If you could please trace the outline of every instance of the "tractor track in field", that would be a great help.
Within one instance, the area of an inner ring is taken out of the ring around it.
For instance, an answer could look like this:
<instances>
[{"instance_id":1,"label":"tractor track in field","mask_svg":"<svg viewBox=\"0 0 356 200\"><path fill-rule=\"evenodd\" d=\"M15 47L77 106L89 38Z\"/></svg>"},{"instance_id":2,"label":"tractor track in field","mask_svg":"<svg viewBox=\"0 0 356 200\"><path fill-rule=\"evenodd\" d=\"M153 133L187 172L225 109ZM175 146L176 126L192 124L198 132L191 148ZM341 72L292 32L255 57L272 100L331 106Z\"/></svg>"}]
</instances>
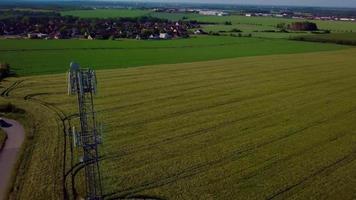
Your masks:
<instances>
[{"instance_id":1,"label":"tractor track in field","mask_svg":"<svg viewBox=\"0 0 356 200\"><path fill-rule=\"evenodd\" d=\"M204 134L212 130L216 130L222 128L230 126L237 122L254 118L261 116L263 116L264 112L259 112L261 113L256 113L252 115L244 117L239 119L231 120L219 123L213 126L211 126L207 128L201 129L191 132L180 135L178 135L171 137L165 138L156 142L153 142L148 144L142 145L137 148L132 147L130 148L126 148L125 150L121 151L123 153L114 153L107 155L105 159L114 159L134 154L142 151L147 150L160 145L164 145L179 141L185 140L190 138L193 137ZM332 95L337 94L341 92L347 91L349 88L344 88L346 89L339 90L328 94L328 95ZM170 132L180 130L180 128L177 128L173 130L170 130ZM274 125L268 125L264 127L261 128L267 128L272 126ZM349 87L353 89L353 86Z\"/></svg>"},{"instance_id":2,"label":"tractor track in field","mask_svg":"<svg viewBox=\"0 0 356 200\"><path fill-rule=\"evenodd\" d=\"M11 92L18 88L18 86L25 80L18 80L20 81L16 81L6 88L0 93L0 96L6 98L10 97L10 92ZM25 149L27 150L25 151L29 152L26 157L23 157L20 164L26 168L29 164L29 160L30 161L32 157L32 153L34 149L34 146L31 146ZM32 127L32 131L33 133L36 132L37 126L36 122ZM18 174L23 173L24 174L25 172L21 170L17 170L15 175L20 175ZM24 183L20 182L18 188L22 188L22 187ZM15 198L17 197L15 193ZM17 181L15 178L14 181Z\"/></svg>"},{"instance_id":3,"label":"tractor track in field","mask_svg":"<svg viewBox=\"0 0 356 200\"><path fill-rule=\"evenodd\" d=\"M45 95L49 93L38 93L36 94L32 94L24 96L23 98L25 101L29 101L30 100L35 101L39 103L48 109L54 111L54 112L59 119L63 122L63 120L62 120L65 115L62 111L54 106L52 106L49 104L43 101L36 99L32 98L32 97L40 95ZM19 87L18 86L25 80L18 80L20 81L16 81L13 83L7 88L1 92L0 96L5 97L10 97L10 92L11 92ZM58 133L60 133L60 123L56 120L57 125L58 129ZM55 183L53 187L53 191L55 191ZM34 132L36 129L36 124L34 127ZM29 150L31 151L34 149L32 148ZM30 159L26 159L26 161ZM32 155L31 153L30 156ZM64 156L65 158L65 155ZM26 163L25 164L26 166Z\"/></svg>"},{"instance_id":4,"label":"tractor track in field","mask_svg":"<svg viewBox=\"0 0 356 200\"><path fill-rule=\"evenodd\" d=\"M188 86L193 85L196 83L202 83L202 80L192 80L194 81L190 81L181 83L176 83L165 85L159 85L154 87L125 92L114 93L111 95L127 95L140 94L143 92L153 91L178 86L183 86L187 85ZM197 86L194 86L187 89L197 89L211 86L222 85L229 83L236 83L236 82L235 78L239 78L246 77L249 75L231 75L223 77L210 78L208 83ZM267 81L265 80L261 80L256 82L253 84L263 83ZM289 70L289 68L285 68L287 69L282 69L285 70ZM270 71L274 72L277 70L272 70ZM297 69L303 68L305 67L300 67ZM306 65L307 68L310 65ZM241 80L244 81L248 81L246 80ZM135 84L137 84L136 81Z\"/></svg>"},{"instance_id":5,"label":"tractor track in field","mask_svg":"<svg viewBox=\"0 0 356 200\"><path fill-rule=\"evenodd\" d=\"M205 134L212 130L215 130L233 125L235 123L231 121L227 121L229 122L223 122L207 129L201 129L189 133L183 134L183 138L179 135L172 137L166 138L162 140L144 145L142 145L137 148L131 147L132 148L127 148L124 150L120 151L120 153L113 153L105 156L104 159L110 159L114 160L117 159L137 153L156 147L160 145L166 145L171 143L175 143L178 141L180 142L187 139L204 134ZM258 113L254 114L255 116L246 117L246 119L259 117L260 116L264 114L263 111L262 113ZM260 130L272 127L276 124L268 124L268 125L261 127ZM252 127L247 127L244 129L248 129ZM238 119L235 121L240 121L245 119L238 120ZM334 138L336 140L337 138L338 137Z\"/></svg>"},{"instance_id":6,"label":"tractor track in field","mask_svg":"<svg viewBox=\"0 0 356 200\"><path fill-rule=\"evenodd\" d=\"M175 94L166 96L142 101L130 104L118 106L113 107L105 109L101 109L100 112L110 111L115 110L130 108L137 106L143 105L151 102L155 102L158 100L168 100L183 96L186 94L190 94L193 91L197 89L208 88L206 87L212 86L216 86L216 82L213 83L207 84L199 86L184 88L183 90L179 90L183 92L185 93L183 95L180 91L180 94L179 95ZM219 83L225 84L234 83L234 80L229 80L231 79L227 80L221 81ZM254 83L262 83L267 82L264 80ZM199 99L206 99L206 97L199 97ZM286 90L280 92L288 91L291 89L284 89ZM228 90L224 90L223 94L227 92ZM151 91L149 90L142 90L142 92L145 91ZM330 80L327 82L331 82L334 80ZM235 88L233 88L230 90L235 90ZM347 76L346 76L342 78L347 78ZM294 89L298 89L300 88L296 88ZM190 85L190 84L191 83L187 84Z\"/></svg>"},{"instance_id":7,"label":"tractor track in field","mask_svg":"<svg viewBox=\"0 0 356 200\"><path fill-rule=\"evenodd\" d=\"M122 109L126 109L135 107L159 100L166 100L173 99L177 97L180 97L182 95L168 95L168 96L142 101L126 105L112 107L107 109L101 109L100 112L112 111L115 110ZM308 84L304 84L304 86L302 85L293 88L289 88L283 89L274 93L267 93L262 95L256 95L244 98L236 99L237 98L228 101L230 102L226 102L225 105L232 104L239 102L245 102L248 100L259 99L257 98L264 97L279 94L288 91L296 89L304 88L304 87L310 85ZM146 120L147 121L135 122L129 122L125 124L120 125L120 127L126 127L135 125L139 125L143 124L157 121L173 117L175 116L168 116L172 114L168 114L164 116L160 116ZM190 110L184 111L186 112L182 111L182 114L176 113L175 115L179 116L185 114L191 113L200 111L221 106L225 106L224 105L223 103L218 103L217 105L213 105L209 107L195 108ZM314 85L324 84L325 82L329 83L335 81L337 81L337 79L331 79L327 81L321 81L312 83L314 87ZM206 97L202 98L194 99L195 101L199 101L199 99L205 99L208 97ZM345 76L342 78L346 78L350 76ZM214 97L215 96L210 96L210 98ZM223 94L219 96L222 97ZM224 95L227 96L227 94ZM192 87L195 88L197 87ZM182 90L185 91L187 90Z\"/></svg>"},{"instance_id":8,"label":"tractor track in field","mask_svg":"<svg viewBox=\"0 0 356 200\"><path fill-rule=\"evenodd\" d=\"M181 69L168 70L168 72L172 72L167 76L167 71L159 73L160 72L155 71L151 73L147 73L147 72L142 74L138 73L133 74L129 74L118 76L113 77L115 78L109 78L107 79L111 81L120 79L120 81L122 77L130 77L129 81L125 82L125 84L131 84L135 83L135 84L139 83L150 82L157 80L156 76L161 74L165 76L163 80L170 80L173 78L179 78L184 77L188 74L182 74L171 75L176 73L177 72L185 72L185 68ZM197 67L193 68L198 72L190 73L189 74L190 75L196 75L216 73L222 73L230 71L233 69L232 67L228 68L216 69L216 65L208 65L210 66L205 66ZM249 68L262 68L260 71L263 74L293 70L301 70L309 68L315 68L315 64L302 64L304 65L299 65L298 68L288 67L283 67L276 69L263 69L261 66L252 66ZM240 74L235 77L250 77L248 76L255 74L250 72L246 72L242 74ZM142 79L144 80L139 79L139 81L135 79L132 79L132 77L136 77L141 78L142 75L149 77L149 79ZM330 64L335 64L336 66L339 62L330 62ZM154 77L150 76L151 74L155 75ZM200 71L202 70L210 70L208 71ZM164 85L167 86L172 86L170 85Z\"/></svg>"},{"instance_id":9,"label":"tractor track in field","mask_svg":"<svg viewBox=\"0 0 356 200\"><path fill-rule=\"evenodd\" d=\"M281 67L277 69L260 69L260 73L265 75L268 74L274 74L275 72L292 71L290 70L297 71L302 71L309 68L315 68L315 64L302 64L304 65L300 65L296 68L290 67ZM204 66L203 67L199 67L199 69L201 68L206 70L211 68L213 70L209 71L202 71L204 72L199 71L193 74L194 75L210 74L215 73L223 73L228 72L232 70L232 68L214 69L217 67L213 65L208 67ZM157 80L157 74L160 74L156 72L157 73L145 73L145 75L151 78L147 79L141 80L137 81L136 79L129 79L132 81L128 81L124 83L127 84L134 84L147 82L151 82ZM169 76L162 72L164 76L165 75L163 80L171 80L174 78L179 78L186 77L186 74L171 75ZM247 78L255 73L247 72L246 73L234 75L232 76L229 75L225 77ZM169 85L163 85L165 86L160 85L158 86L162 86L156 89L161 89L161 88L174 86L176 84L171 84ZM211 78L208 80L219 80L223 77L219 77L217 78ZM330 62L330 64L334 64L336 65L340 63L338 62ZM260 66L251 66L251 68L260 68L262 67ZM154 77L150 77L149 74L154 74L155 76ZM134 74L131 76L137 76L142 74ZM197 80L193 82L201 82L201 80ZM114 80L118 79L116 78L116 76ZM173 70L176 71L180 71L178 70ZM190 76L192 73L189 73Z\"/></svg>"},{"instance_id":10,"label":"tractor track in field","mask_svg":"<svg viewBox=\"0 0 356 200\"><path fill-rule=\"evenodd\" d=\"M356 111L356 106L350 110L351 111L336 114L329 118L324 120L319 120L315 122L310 123L306 126L298 129L289 134L285 134L272 140L260 143L261 144L247 146L245 149L241 149L234 151L227 155L223 157L213 160L202 163L186 168L182 170L177 173L173 174L162 179L147 181L139 185L130 187L126 189L114 192L106 195L105 197L109 199L117 199L129 197L139 192L146 190L151 189L172 183L182 179L188 178L207 171L211 169L236 160L249 155L248 153L254 150L280 141L300 133L306 130L323 124L340 117L348 113L352 113Z\"/></svg>"},{"instance_id":11,"label":"tractor track in field","mask_svg":"<svg viewBox=\"0 0 356 200\"><path fill-rule=\"evenodd\" d=\"M309 176L305 177L296 183L287 187L272 195L266 198L266 200L271 200L276 198L284 194L289 191L293 190L293 189L318 176L328 171L334 171L343 166L347 165L356 160L356 150L353 150L352 152L346 155L341 158L336 160L336 161L329 164L316 171Z\"/></svg>"},{"instance_id":12,"label":"tractor track in field","mask_svg":"<svg viewBox=\"0 0 356 200\"><path fill-rule=\"evenodd\" d=\"M176 142L179 140L183 140L188 139L192 137L201 135L207 133L207 132L219 129L230 126L236 123L237 122L254 118L262 115L264 113L262 112L258 113L244 117L240 118L234 120L224 121L213 126L201 129L172 137L166 138L162 140L145 145L140 146L139 148L135 148L127 149L125 153L121 154L117 154L105 156L104 160L105 159L112 159L118 157L126 156L142 151L146 150L159 145L164 145Z\"/></svg>"},{"instance_id":13,"label":"tractor track in field","mask_svg":"<svg viewBox=\"0 0 356 200\"><path fill-rule=\"evenodd\" d=\"M67 115L60 109L55 106L54 106L49 103L33 97L37 96L46 95L50 94L48 93L34 93L36 94L31 94L24 96L23 100L24 99L26 101L33 101L38 103L50 110L53 111L60 120L63 121L67 118Z\"/></svg>"},{"instance_id":14,"label":"tractor track in field","mask_svg":"<svg viewBox=\"0 0 356 200\"><path fill-rule=\"evenodd\" d=\"M55 106L49 103L33 97L44 95L48 95L50 93L35 93L33 94L29 94L24 97L25 102L26 101L33 101L38 103L48 109L52 111L58 117L59 121L55 120L57 124L58 132L59 133L64 133L63 134L63 163L62 174L62 178L61 183L62 181L62 187L64 198L65 199L67 198L68 192L67 194L66 181L66 168L67 150L66 152L67 146L67 138L66 140L68 126L67 128L67 126L68 116L60 109ZM59 134L58 137L62 136ZM59 138L58 142L61 141ZM54 192L55 190L55 185L54 187ZM59 127L63 127L62 129Z\"/></svg>"},{"instance_id":15,"label":"tractor track in field","mask_svg":"<svg viewBox=\"0 0 356 200\"><path fill-rule=\"evenodd\" d=\"M125 95L138 94L142 92L153 91L151 90L161 89L174 86L183 86L188 85L188 86L196 83L200 83L202 81L190 81L192 82L180 83L164 86L160 86L153 88L138 90L137 90L133 92L120 93L117 95ZM119 106L114 108L115 109L119 109L128 108L145 104L146 103L153 102L159 100L166 100L173 99L177 97L183 96L183 94L176 94L172 95L167 96L144 101L138 102L131 104ZM216 86L217 82L213 82L212 84L210 80L208 84L207 84L185 88L182 90L180 90L180 93L183 92L186 94L192 93L188 91L193 91L197 89L207 88L211 86ZM218 84L224 84L235 83L236 80L227 79L223 79L222 81L219 81ZM254 83L262 83L267 81L262 80L260 81ZM234 78L238 76L231 76L229 77L223 77L226 78ZM102 111L112 110L112 108L108 108L110 109L103 109ZM220 78L216 78L216 80L221 80L221 76ZM215 79L212 79L212 81L215 80ZM226 93L226 89L224 92ZM111 94L114 95L116 94Z\"/></svg>"},{"instance_id":16,"label":"tractor track in field","mask_svg":"<svg viewBox=\"0 0 356 200\"><path fill-rule=\"evenodd\" d=\"M203 82L200 80L192 80L194 81L190 81L182 83L176 83L165 85L160 85L153 87L144 89L140 89L132 91L122 93L118 93L118 94L123 95L129 95L153 90L157 90L169 87L168 88L176 86L192 85L193 84ZM235 79L231 80L231 78L247 78L251 75L253 75L253 73L248 73L240 75L242 74L235 75L237 74L230 75L223 77L210 78L208 83L207 86L216 85L216 82L213 81L218 81L223 83L226 82L226 79L230 80L231 83ZM291 68L280 68L280 69L260 71L265 75L271 72L273 74L276 72L282 71L291 70ZM306 68L312 67L315 66L310 64L306 64L304 65L299 67L293 70L302 70ZM219 71L223 72L232 70L230 69L225 69L223 70L216 70ZM148 80L141 81L144 82L151 81L156 79L150 79ZM139 82L135 81L133 83L137 84ZM185 76L176 76L179 78ZM131 83L127 83L125 84L129 84ZM262 82L264 81L259 81Z\"/></svg>"},{"instance_id":17,"label":"tractor track in field","mask_svg":"<svg viewBox=\"0 0 356 200\"><path fill-rule=\"evenodd\" d=\"M327 140L318 142L319 143L314 144L307 148L302 149L302 150L295 153L289 155L283 158L275 160L276 161L270 162L270 163L247 174L239 179L240 180L247 180L255 177L265 170L272 168L272 167L281 162L290 160L293 158L309 152L314 149L320 148L320 147L324 145L328 145L331 141L332 142L336 141L347 136L347 133L343 132L345 133L339 134L341 135L337 134L337 136L331 140ZM214 180L214 182L219 182L219 181L228 179L228 178L237 173L231 173L233 174L229 174L229 176L219 177L220 178ZM264 162L259 162L261 163L268 162L266 161L271 160L276 156L273 156L268 159L263 161ZM204 185L200 185L202 186L206 186L211 184L211 183ZM245 168L247 169L241 170L244 171L250 168ZM241 171L238 172L241 173Z\"/></svg>"},{"instance_id":18,"label":"tractor track in field","mask_svg":"<svg viewBox=\"0 0 356 200\"><path fill-rule=\"evenodd\" d=\"M20 81L16 81L0 93L0 96L5 97L9 97L11 91L12 91L18 87L23 81L24 80L18 80Z\"/></svg>"},{"instance_id":19,"label":"tractor track in field","mask_svg":"<svg viewBox=\"0 0 356 200\"><path fill-rule=\"evenodd\" d=\"M202 107L194 108L192 108L163 115L151 118L144 120L132 122L130 122L117 126L117 128L122 128L134 126L139 126L145 124L173 118L191 113L192 113L209 109L212 109L232 104L236 103L240 103L264 97L272 96L278 94L284 93L284 92L303 88L308 87L312 84L313 86L321 84L325 84L326 80L322 80L320 81L316 81L312 83L308 83L302 84L296 87L282 89L276 92L270 93L272 92L267 92L264 94L260 94L252 95L249 97L239 97L220 102L217 102L211 105ZM352 77L354 75L343 76L342 78ZM113 111L117 108L112 108L109 110ZM341 78L339 77L334 80L338 80ZM332 82L332 80L328 80L328 82Z\"/></svg>"},{"instance_id":20,"label":"tractor track in field","mask_svg":"<svg viewBox=\"0 0 356 200\"><path fill-rule=\"evenodd\" d=\"M49 103L33 97L37 96L46 95L47 95L50 93L33 93L35 94L30 94L25 96L24 99L26 100L30 100L35 101L47 108L53 111L60 120L61 122L60 124L56 119L59 133L63 131L63 137L64 142L63 146L63 161L62 180L62 184L64 199L68 199L69 194L68 191L67 185L67 181L70 176L71 180L71 192L73 193L74 199L77 195L77 193L75 187L75 178L79 171L83 169L84 167L93 163L94 162L90 162L82 163L84 162L79 162L73 165L72 160L71 163L71 167L68 171L66 168L67 156L67 140L66 138L68 134L67 132L71 126L71 121L69 121L73 118L78 117L78 114L67 115L60 109L53 105ZM58 128L62 126L63 128L61 131L60 128ZM72 145L71 142L70 145Z\"/></svg>"}]
</instances>

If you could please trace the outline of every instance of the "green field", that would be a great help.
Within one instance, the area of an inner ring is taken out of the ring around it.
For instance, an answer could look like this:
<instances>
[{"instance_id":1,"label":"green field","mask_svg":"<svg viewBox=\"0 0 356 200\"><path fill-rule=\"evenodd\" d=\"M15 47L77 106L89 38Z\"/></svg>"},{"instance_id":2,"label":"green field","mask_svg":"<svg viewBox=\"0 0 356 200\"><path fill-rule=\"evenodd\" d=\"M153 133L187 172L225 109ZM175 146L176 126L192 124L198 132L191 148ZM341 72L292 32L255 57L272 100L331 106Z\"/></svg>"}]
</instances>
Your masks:
<instances>
[{"instance_id":1,"label":"green field","mask_svg":"<svg viewBox=\"0 0 356 200\"><path fill-rule=\"evenodd\" d=\"M235 25L242 24L253 25L263 27L267 29L267 30L276 27L277 24L282 23L289 23L297 21L301 21L301 20L266 17L256 17L234 16L227 16L223 17L211 16L199 16L194 19L196 19L202 22L206 22L223 23L226 21L230 21ZM330 30L333 32L343 32L356 31L356 28L355 23L350 22L330 21L313 20L309 20L307 21L315 22L318 26L319 29L325 29Z\"/></svg>"},{"instance_id":2,"label":"green field","mask_svg":"<svg viewBox=\"0 0 356 200\"><path fill-rule=\"evenodd\" d=\"M77 16L85 18L104 18L123 17L138 17L148 15L153 11L148 10L130 9L97 9L93 10L82 10L64 11L60 13L65 16L69 15L73 16Z\"/></svg>"},{"instance_id":3,"label":"green field","mask_svg":"<svg viewBox=\"0 0 356 200\"><path fill-rule=\"evenodd\" d=\"M349 45L356 45L356 33L334 33L332 34L319 34L304 36L299 36L295 37L296 40L300 40L307 41L316 42L333 43Z\"/></svg>"},{"instance_id":4,"label":"green field","mask_svg":"<svg viewBox=\"0 0 356 200\"><path fill-rule=\"evenodd\" d=\"M275 39L226 37L203 36L187 39L182 39L163 41L144 41L130 40L110 41L68 40L0 40L0 61L9 63L18 75L27 75L61 73L66 71L70 62L75 60L85 66L90 66L96 69L102 69L123 68L149 65L178 63L241 57L264 55L298 53L335 50L349 47L339 45L329 44L310 43Z\"/></svg>"},{"instance_id":5,"label":"green field","mask_svg":"<svg viewBox=\"0 0 356 200\"><path fill-rule=\"evenodd\" d=\"M284 33L286 32L281 32L275 27L270 27L260 26L245 24L231 25L216 24L212 25L203 25L202 28L205 32L209 33L211 31L216 33L216 32L222 35L238 34L238 32L233 32L234 29L240 30L242 35L246 35L251 34L252 37L263 38L285 39L288 39L296 37L302 37L312 34L309 32L292 32ZM267 31L272 31L271 30L276 32L269 32Z\"/></svg>"},{"instance_id":6,"label":"green field","mask_svg":"<svg viewBox=\"0 0 356 200\"><path fill-rule=\"evenodd\" d=\"M96 107L104 124L102 153L105 158L102 162L103 181L105 193L111 198L143 196L172 199L353 199L356 192L356 133L356 93L354 89L356 85L356 48L335 51L237 58L214 61L107 70L98 70L99 94L96 100ZM32 139L32 150L26 157L28 161L23 174L17 176L17 186L12 195L27 199L57 199L61 197L61 175L63 140L62 124L59 118L76 112L75 97L68 97L66 91L66 79L64 74L53 75L31 76L7 79L2 85L7 88L15 82L20 81L8 94L7 99L32 114L36 132Z\"/></svg>"}]
</instances>

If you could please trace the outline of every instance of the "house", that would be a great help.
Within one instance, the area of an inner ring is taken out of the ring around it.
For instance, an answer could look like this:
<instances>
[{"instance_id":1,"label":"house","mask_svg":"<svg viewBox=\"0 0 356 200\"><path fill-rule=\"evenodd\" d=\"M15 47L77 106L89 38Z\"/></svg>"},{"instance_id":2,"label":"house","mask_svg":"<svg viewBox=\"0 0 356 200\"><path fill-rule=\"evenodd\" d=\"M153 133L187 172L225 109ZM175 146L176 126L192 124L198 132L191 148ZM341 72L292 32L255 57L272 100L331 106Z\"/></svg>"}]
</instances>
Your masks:
<instances>
[{"instance_id":1,"label":"house","mask_svg":"<svg viewBox=\"0 0 356 200\"><path fill-rule=\"evenodd\" d=\"M162 39L169 39L172 37L167 33L160 33L159 38Z\"/></svg>"},{"instance_id":2,"label":"house","mask_svg":"<svg viewBox=\"0 0 356 200\"><path fill-rule=\"evenodd\" d=\"M340 21L355 21L355 19L351 18L339 18Z\"/></svg>"},{"instance_id":3,"label":"house","mask_svg":"<svg viewBox=\"0 0 356 200\"><path fill-rule=\"evenodd\" d=\"M48 38L48 34L40 33L38 33L37 36L37 38L42 39Z\"/></svg>"},{"instance_id":4,"label":"house","mask_svg":"<svg viewBox=\"0 0 356 200\"><path fill-rule=\"evenodd\" d=\"M28 33L27 36L29 39L44 39L48 37L48 34L40 33Z\"/></svg>"},{"instance_id":5,"label":"house","mask_svg":"<svg viewBox=\"0 0 356 200\"><path fill-rule=\"evenodd\" d=\"M153 34L152 34L147 38L150 39L160 39L159 35Z\"/></svg>"},{"instance_id":6,"label":"house","mask_svg":"<svg viewBox=\"0 0 356 200\"><path fill-rule=\"evenodd\" d=\"M201 15L214 16L227 16L228 14L228 13L220 11L212 10L199 10L199 14Z\"/></svg>"},{"instance_id":7,"label":"house","mask_svg":"<svg viewBox=\"0 0 356 200\"><path fill-rule=\"evenodd\" d=\"M194 34L199 35L197 34L201 34L201 31L200 30L196 30L195 29Z\"/></svg>"},{"instance_id":8,"label":"house","mask_svg":"<svg viewBox=\"0 0 356 200\"><path fill-rule=\"evenodd\" d=\"M28 39L33 39L37 38L37 34L33 33L28 33L27 36Z\"/></svg>"},{"instance_id":9,"label":"house","mask_svg":"<svg viewBox=\"0 0 356 200\"><path fill-rule=\"evenodd\" d=\"M194 32L195 35L203 34L207 34L206 33L204 30L200 29L196 30Z\"/></svg>"}]
</instances>

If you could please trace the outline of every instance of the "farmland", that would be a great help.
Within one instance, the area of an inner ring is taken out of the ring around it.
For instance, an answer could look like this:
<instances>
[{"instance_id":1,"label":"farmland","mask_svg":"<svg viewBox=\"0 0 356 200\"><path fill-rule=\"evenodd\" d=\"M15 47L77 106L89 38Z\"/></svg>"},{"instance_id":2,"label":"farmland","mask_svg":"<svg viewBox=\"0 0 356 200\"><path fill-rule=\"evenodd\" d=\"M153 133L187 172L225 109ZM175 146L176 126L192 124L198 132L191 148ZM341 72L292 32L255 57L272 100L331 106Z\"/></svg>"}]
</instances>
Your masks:
<instances>
[{"instance_id":1,"label":"farmland","mask_svg":"<svg viewBox=\"0 0 356 200\"><path fill-rule=\"evenodd\" d=\"M200 15L193 19L196 19L202 22L210 22L223 24L226 21L231 21L233 25L243 24L252 25L263 27L267 29L267 30L272 28L276 26L277 24L282 23L289 23L297 21L301 21L300 20L292 19L274 18L270 17L256 17L234 16L236 15L220 17L216 16L202 16ZM356 31L356 27L354 23L350 22L325 21L317 20L309 20L312 22L316 23L320 29L327 29L333 32L343 32Z\"/></svg>"},{"instance_id":2,"label":"farmland","mask_svg":"<svg viewBox=\"0 0 356 200\"><path fill-rule=\"evenodd\" d=\"M202 26L205 31L228 31L234 28L241 30L246 33L250 33L254 36L258 37L277 38L288 38L291 36L304 35L307 33L279 33L257 32L253 31L276 30L276 25L280 23L289 23L302 20L294 19L289 19L270 17L248 17L235 15L219 17L221 16L206 16L190 13L176 13L154 12L150 10L142 10L102 9L97 10L88 10L66 11L60 13L64 15L70 15L82 17L96 17L100 18L113 17L122 17L126 15L138 17L139 16L149 16L171 20L175 21L184 19L187 20L195 20L206 23L213 23L213 25ZM351 32L356 32L356 24L351 22L332 21L312 20L308 20L315 23L316 23L320 29L329 30L335 33ZM226 21L231 22L231 25L224 25Z\"/></svg>"},{"instance_id":3,"label":"farmland","mask_svg":"<svg viewBox=\"0 0 356 200\"><path fill-rule=\"evenodd\" d=\"M107 198L143 196L170 199L316 199L353 199L355 193L356 165L355 130L356 106L355 102L356 70L356 49L351 48L342 50L281 55L259 56L180 64L159 65L134 68L98 70L99 90L96 105L104 125L102 153L105 158L102 162L103 182ZM32 150L29 154L26 173L16 177L19 185L13 194L20 198L35 199L57 199L60 191L63 138L60 117L74 113L75 98L67 96L65 74L30 76L7 79L2 85L6 88L16 82L20 82L5 99L25 109L32 117L36 131L32 139Z\"/></svg>"},{"instance_id":4,"label":"farmland","mask_svg":"<svg viewBox=\"0 0 356 200\"><path fill-rule=\"evenodd\" d=\"M196 14L166 13L140 9L97 9L64 11L60 14L91 18L136 17L149 16L173 20L196 20L204 23L202 29L220 34L220 36L194 35L187 39L157 40L134 40L130 39L96 40L72 39L48 40L0 39L0 62L8 62L17 75L6 78L0 82L0 107L11 105L11 112L1 113L22 123L26 130L26 139L9 190L9 199L65 199L64 185L68 192L71 181L66 174L72 165L81 161L80 148L74 149L74 161L68 157L73 140L65 134L76 122L67 122L68 118L79 111L76 105L77 98L68 96L66 72L71 61L76 61L83 67L92 67L97 70L98 88L95 104L99 120L104 124L103 130L100 161L105 199L114 199L151 197L157 199L354 199L356 192L356 101L356 48L338 44L334 41L355 42L356 23L329 21L313 21L322 29L329 29L332 34L313 34L309 32L279 32L276 25L280 23L289 23L297 20L267 17L219 16L204 16ZM83 170L76 175L75 186L80 195L85 195ZM303 41L287 40L296 37Z\"/></svg>"},{"instance_id":5,"label":"farmland","mask_svg":"<svg viewBox=\"0 0 356 200\"><path fill-rule=\"evenodd\" d=\"M297 40L307 41L316 42L333 43L349 45L356 45L356 33L332 33L334 34L318 35L320 34L305 36L298 36L294 38Z\"/></svg>"},{"instance_id":6,"label":"farmland","mask_svg":"<svg viewBox=\"0 0 356 200\"><path fill-rule=\"evenodd\" d=\"M231 21L233 25L243 24L247 25L251 25L260 26L267 28L275 27L279 23L289 23L295 21L301 21L296 19L288 19L268 17L248 17L235 15L227 16L219 17L221 16L205 16L197 14L183 13L175 13L155 12L148 10L139 10L135 9L131 10L123 9L98 9L94 10L84 10L64 11L60 13L64 15L69 15L83 17L88 17L105 18L109 17L144 16L150 16L172 20L180 20L184 17L189 20L195 20L203 22L222 24L227 21ZM356 31L355 23L349 22L326 21L316 20L311 21L317 23L320 29L328 29L335 32Z\"/></svg>"},{"instance_id":7,"label":"farmland","mask_svg":"<svg viewBox=\"0 0 356 200\"><path fill-rule=\"evenodd\" d=\"M108 9L97 9L95 10L83 10L65 11L61 13L61 14L65 16L68 15L74 16L78 16L84 18L104 18L123 17L136 17L145 16L151 13L152 12L148 10L132 9L112 9L114 10Z\"/></svg>"},{"instance_id":8,"label":"farmland","mask_svg":"<svg viewBox=\"0 0 356 200\"><path fill-rule=\"evenodd\" d=\"M90 66L96 69L108 69L134 67L148 65L181 63L199 61L251 56L281 54L300 53L320 51L328 51L349 48L345 46L330 44L309 43L276 39L237 37L220 36L220 37L211 36L200 36L187 39L181 39L165 41L148 41L126 40L113 41L109 40L104 41L100 40L91 41L87 40L0 40L0 61L9 63L18 75L25 75L62 73L66 71L70 62L74 60L86 66Z\"/></svg>"}]
</instances>

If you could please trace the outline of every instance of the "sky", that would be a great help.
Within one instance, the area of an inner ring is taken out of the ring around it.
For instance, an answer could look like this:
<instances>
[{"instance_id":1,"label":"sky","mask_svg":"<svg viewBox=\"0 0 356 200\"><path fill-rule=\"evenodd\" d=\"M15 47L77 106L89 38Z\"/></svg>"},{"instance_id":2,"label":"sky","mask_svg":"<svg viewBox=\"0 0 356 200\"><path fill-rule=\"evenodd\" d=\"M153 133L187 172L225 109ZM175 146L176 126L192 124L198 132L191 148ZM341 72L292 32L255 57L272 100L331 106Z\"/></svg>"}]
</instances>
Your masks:
<instances>
[{"instance_id":1,"label":"sky","mask_svg":"<svg viewBox=\"0 0 356 200\"><path fill-rule=\"evenodd\" d=\"M325 7L323 6L330 7L356 7L356 0L139 0L137 1L147 2L151 1L160 2L180 2L201 3L222 3L237 4L258 5L282 5L303 6L320 6Z\"/></svg>"}]
</instances>

